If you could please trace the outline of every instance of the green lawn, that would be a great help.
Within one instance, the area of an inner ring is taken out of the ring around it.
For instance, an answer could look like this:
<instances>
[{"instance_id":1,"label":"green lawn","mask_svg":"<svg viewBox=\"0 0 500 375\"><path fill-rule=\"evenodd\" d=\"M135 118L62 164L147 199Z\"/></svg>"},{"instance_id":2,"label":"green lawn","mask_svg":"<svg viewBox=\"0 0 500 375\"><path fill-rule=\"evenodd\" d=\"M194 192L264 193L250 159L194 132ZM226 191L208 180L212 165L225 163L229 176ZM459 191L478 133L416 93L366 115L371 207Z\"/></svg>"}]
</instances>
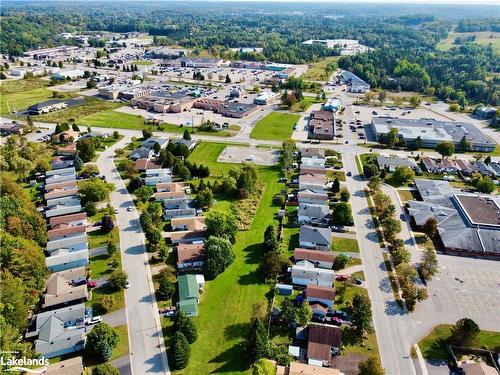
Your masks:
<instances>
[{"instance_id":1,"label":"green lawn","mask_svg":"<svg viewBox=\"0 0 500 375\"><path fill-rule=\"evenodd\" d=\"M293 130L293 126L299 119L301 115L298 115L280 112L272 112L260 120L256 123L250 135L251 138L265 140L271 140L282 141L290 138Z\"/></svg>"},{"instance_id":2,"label":"green lawn","mask_svg":"<svg viewBox=\"0 0 500 375\"><path fill-rule=\"evenodd\" d=\"M316 97L308 96L304 96L303 100L299 102L294 104L291 108L291 110L297 112L301 112L305 111L313 104L317 103L321 103L324 101L321 99L316 99Z\"/></svg>"},{"instance_id":3,"label":"green lawn","mask_svg":"<svg viewBox=\"0 0 500 375\"><path fill-rule=\"evenodd\" d=\"M45 101L52 99L52 91L51 91L44 87L43 87L2 95L0 110L0 114L7 114L15 110L19 112L26 109L32 105ZM70 97L66 93L65 97Z\"/></svg>"},{"instance_id":4,"label":"green lawn","mask_svg":"<svg viewBox=\"0 0 500 375\"><path fill-rule=\"evenodd\" d=\"M81 118L76 122L80 125L102 127L116 128L131 129L136 129L140 130L149 128L150 127L144 124L144 117L137 115L137 116L112 110L105 110L97 113L95 113Z\"/></svg>"},{"instance_id":5,"label":"green lawn","mask_svg":"<svg viewBox=\"0 0 500 375\"><path fill-rule=\"evenodd\" d=\"M208 166L210 170L210 175L214 177L221 177L222 175L226 175L231 168L239 164L225 163L218 163L217 159L220 154L228 144L226 143L200 142L193 151L188 158L190 162L198 164L202 164ZM241 146L245 148L245 145Z\"/></svg>"},{"instance_id":6,"label":"green lawn","mask_svg":"<svg viewBox=\"0 0 500 375\"><path fill-rule=\"evenodd\" d=\"M43 80L39 78L35 78L31 79L25 79L6 81L1 81L0 88L0 95L5 95L14 93L18 93L39 88L43 88L49 86L50 82L46 80Z\"/></svg>"},{"instance_id":7,"label":"green lawn","mask_svg":"<svg viewBox=\"0 0 500 375\"><path fill-rule=\"evenodd\" d=\"M142 60L135 60L137 61L132 61L131 64L141 66L145 66L154 65L154 62L150 61Z\"/></svg>"},{"instance_id":8,"label":"green lawn","mask_svg":"<svg viewBox=\"0 0 500 375\"><path fill-rule=\"evenodd\" d=\"M357 239L346 238L342 238L333 236L332 241L332 249L333 251L342 252L359 252L359 248Z\"/></svg>"},{"instance_id":9,"label":"green lawn","mask_svg":"<svg viewBox=\"0 0 500 375\"><path fill-rule=\"evenodd\" d=\"M107 313L122 309L125 307L124 290L117 290L111 289L107 284L99 288L92 289L92 299L100 295L109 295L113 296L115 303L114 307ZM86 303L87 306L92 304L92 300Z\"/></svg>"},{"instance_id":10,"label":"green lawn","mask_svg":"<svg viewBox=\"0 0 500 375\"><path fill-rule=\"evenodd\" d=\"M206 283L199 307L199 316L195 318L198 329L198 339L191 347L191 357L189 365L181 374L202 374L215 373L248 374L244 345L252 315L252 304L267 301L270 286L263 283L257 270L262 254L261 243L265 228L272 223L276 223L274 216L279 208L272 205L272 198L275 193L284 188L284 184L278 183L279 171L277 167L259 167L259 179L266 185L261 201L249 230L239 232L234 247L236 258L231 266L214 280ZM210 167L216 173L226 173L230 165L215 163L216 158L223 149L224 145L203 142L188 159L193 162L202 162ZM170 320L162 319L167 346L172 333Z\"/></svg>"},{"instance_id":11,"label":"green lawn","mask_svg":"<svg viewBox=\"0 0 500 375\"><path fill-rule=\"evenodd\" d=\"M110 110L114 109L120 106L120 104L95 98L89 98L87 97L84 104L78 105L59 111L53 112L48 114L37 116L37 120L43 122L53 122L57 123L68 122L71 118L77 121L82 118L96 114L103 111Z\"/></svg>"},{"instance_id":12,"label":"green lawn","mask_svg":"<svg viewBox=\"0 0 500 375\"><path fill-rule=\"evenodd\" d=\"M340 181L346 181L346 177L344 172L340 170L327 170L326 175L330 180L335 180L336 178Z\"/></svg>"},{"instance_id":13,"label":"green lawn","mask_svg":"<svg viewBox=\"0 0 500 375\"><path fill-rule=\"evenodd\" d=\"M118 343L112 354L111 361L113 360L121 357L128 353L129 353L129 349L128 332L127 325L123 325L115 327L114 327L116 330L119 336Z\"/></svg>"},{"instance_id":14,"label":"green lawn","mask_svg":"<svg viewBox=\"0 0 500 375\"><path fill-rule=\"evenodd\" d=\"M416 191L406 190L397 190L398 194L399 194L400 198L403 202L405 202L416 199Z\"/></svg>"},{"instance_id":15,"label":"green lawn","mask_svg":"<svg viewBox=\"0 0 500 375\"><path fill-rule=\"evenodd\" d=\"M449 359L445 345L445 341L450 337L452 325L443 324L441 325L437 325L428 335L418 342L421 351L424 358L429 359ZM475 347L493 350L498 347L500 340L500 332L481 331L478 337L478 341Z\"/></svg>"},{"instance_id":16,"label":"green lawn","mask_svg":"<svg viewBox=\"0 0 500 375\"><path fill-rule=\"evenodd\" d=\"M107 233L101 230L91 231L93 232L88 232L89 248L91 249L96 248L107 245L108 240L112 240L116 243L118 243L118 229L116 226L111 232Z\"/></svg>"},{"instance_id":17,"label":"green lawn","mask_svg":"<svg viewBox=\"0 0 500 375\"><path fill-rule=\"evenodd\" d=\"M329 78L329 74L333 73L327 73L326 68L329 63L336 62L340 59L340 56L331 56L317 62L309 64L308 68L306 72L302 77L304 80L315 81L327 81Z\"/></svg>"}]
</instances>

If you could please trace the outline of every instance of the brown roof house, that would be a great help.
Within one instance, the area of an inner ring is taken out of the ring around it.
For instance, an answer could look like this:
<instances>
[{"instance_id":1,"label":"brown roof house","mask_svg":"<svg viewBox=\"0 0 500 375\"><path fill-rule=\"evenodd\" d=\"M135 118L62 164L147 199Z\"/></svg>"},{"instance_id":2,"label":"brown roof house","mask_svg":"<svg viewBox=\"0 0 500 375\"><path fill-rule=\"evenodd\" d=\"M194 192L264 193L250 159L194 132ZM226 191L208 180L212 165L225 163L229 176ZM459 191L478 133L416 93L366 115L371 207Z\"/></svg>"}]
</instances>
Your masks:
<instances>
[{"instance_id":1,"label":"brown roof house","mask_svg":"<svg viewBox=\"0 0 500 375\"><path fill-rule=\"evenodd\" d=\"M199 268L203 266L203 244L179 244L177 247L177 266L179 269L192 268Z\"/></svg>"},{"instance_id":2,"label":"brown roof house","mask_svg":"<svg viewBox=\"0 0 500 375\"><path fill-rule=\"evenodd\" d=\"M334 326L322 324L311 323L309 326L308 349L307 354L308 364L323 367L321 366L329 367L331 363L331 359L332 355L339 354L341 348L342 330L341 328Z\"/></svg>"},{"instance_id":3,"label":"brown roof house","mask_svg":"<svg viewBox=\"0 0 500 375\"><path fill-rule=\"evenodd\" d=\"M88 300L89 296L87 284L76 286L71 285L68 280L56 273L50 276L47 282L46 291L43 297L42 308L46 309L61 305L67 305L81 301Z\"/></svg>"},{"instance_id":4,"label":"brown roof house","mask_svg":"<svg viewBox=\"0 0 500 375\"><path fill-rule=\"evenodd\" d=\"M329 251L313 250L300 248L296 248L294 252L294 257L296 262L298 261L305 260L309 261L313 263L315 267L327 269L332 269L335 257L335 253Z\"/></svg>"},{"instance_id":5,"label":"brown roof house","mask_svg":"<svg viewBox=\"0 0 500 375\"><path fill-rule=\"evenodd\" d=\"M335 297L335 291L333 287L322 286L314 285L307 285L306 292L306 296L307 300L310 304L313 303L320 303L328 307L328 308L332 308Z\"/></svg>"}]
</instances>

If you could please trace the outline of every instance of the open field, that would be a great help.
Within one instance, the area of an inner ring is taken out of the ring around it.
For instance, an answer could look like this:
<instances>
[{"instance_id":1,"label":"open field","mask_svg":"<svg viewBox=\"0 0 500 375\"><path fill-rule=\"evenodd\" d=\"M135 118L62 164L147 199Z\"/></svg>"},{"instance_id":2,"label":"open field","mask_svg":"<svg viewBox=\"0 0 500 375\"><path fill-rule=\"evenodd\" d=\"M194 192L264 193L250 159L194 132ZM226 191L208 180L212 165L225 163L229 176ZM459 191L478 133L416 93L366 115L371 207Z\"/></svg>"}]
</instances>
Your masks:
<instances>
[{"instance_id":1,"label":"open field","mask_svg":"<svg viewBox=\"0 0 500 375\"><path fill-rule=\"evenodd\" d=\"M135 60L137 61L132 61L130 64L141 66L145 66L154 65L154 62L150 61L142 60Z\"/></svg>"},{"instance_id":2,"label":"open field","mask_svg":"<svg viewBox=\"0 0 500 375\"><path fill-rule=\"evenodd\" d=\"M448 354L445 345L445 341L450 337L452 325L444 324L436 326L426 337L424 337L418 344L424 358L429 359L448 359ZM498 346L500 342L500 332L481 331L478 336L478 341L475 347L480 348L495 350Z\"/></svg>"},{"instance_id":3,"label":"open field","mask_svg":"<svg viewBox=\"0 0 500 375\"><path fill-rule=\"evenodd\" d=\"M338 252L359 252L359 248L358 243L356 239L347 238L335 237L335 234L333 237L332 248L332 250Z\"/></svg>"},{"instance_id":4,"label":"open field","mask_svg":"<svg viewBox=\"0 0 500 375\"><path fill-rule=\"evenodd\" d=\"M116 347L113 352L113 354L110 360L113 360L118 358L128 353L129 353L128 332L127 325L121 325L123 326L119 326L115 327L116 330L118 334L118 343Z\"/></svg>"},{"instance_id":5,"label":"open field","mask_svg":"<svg viewBox=\"0 0 500 375\"><path fill-rule=\"evenodd\" d=\"M327 65L331 63L336 63L340 58L340 56L331 56L317 62L309 64L306 73L301 77L305 80L316 81L328 81L329 77L326 70Z\"/></svg>"},{"instance_id":6,"label":"open field","mask_svg":"<svg viewBox=\"0 0 500 375\"><path fill-rule=\"evenodd\" d=\"M487 31L485 32L473 32L459 33L453 32L449 34L447 38L438 43L437 49L441 51L446 51L450 49L455 46L459 46L459 44L455 44L454 42L457 37L465 38L469 37L474 36L475 38L474 42L483 46L487 46L491 44L496 54L500 54L500 32L491 32Z\"/></svg>"},{"instance_id":7,"label":"open field","mask_svg":"<svg viewBox=\"0 0 500 375\"><path fill-rule=\"evenodd\" d=\"M260 120L256 123L250 135L251 138L265 140L273 140L282 141L291 137L293 129L293 125L299 120L300 116L298 115L280 112L272 112Z\"/></svg>"},{"instance_id":8,"label":"open field","mask_svg":"<svg viewBox=\"0 0 500 375\"><path fill-rule=\"evenodd\" d=\"M109 109L80 118L77 121L78 126L79 125L115 128L132 129L136 129L140 130L148 128L144 123L144 118L140 116L136 116L120 112L114 111Z\"/></svg>"},{"instance_id":9,"label":"open field","mask_svg":"<svg viewBox=\"0 0 500 375\"><path fill-rule=\"evenodd\" d=\"M231 168L238 165L237 164L223 163L218 163L217 160L220 155L227 145L226 143L200 142L188 158L189 161L193 163L205 165L209 167L211 176L216 177L226 175Z\"/></svg>"},{"instance_id":10,"label":"open field","mask_svg":"<svg viewBox=\"0 0 500 375\"><path fill-rule=\"evenodd\" d=\"M40 87L38 88L30 89L25 91L21 91L8 94L2 95L1 101L0 114L6 114L10 113L15 110L19 112L26 109L31 106L40 102L49 100L53 98L51 91L44 87ZM67 94L65 97L69 97Z\"/></svg>"},{"instance_id":11,"label":"open field","mask_svg":"<svg viewBox=\"0 0 500 375\"><path fill-rule=\"evenodd\" d=\"M310 96L304 96L303 100L299 102L294 104L291 108L292 111L299 112L305 111L313 104L317 103L321 103L324 101L321 99L316 99L316 97Z\"/></svg>"},{"instance_id":12,"label":"open field","mask_svg":"<svg viewBox=\"0 0 500 375\"><path fill-rule=\"evenodd\" d=\"M38 78L31 79L24 79L8 81L1 81L0 88L0 95L6 95L31 90L38 88L42 88L46 87L50 85L49 81Z\"/></svg>"},{"instance_id":13,"label":"open field","mask_svg":"<svg viewBox=\"0 0 500 375\"><path fill-rule=\"evenodd\" d=\"M90 97L87 97L84 104L73 106L60 111L53 112L48 114L42 115L36 117L37 121L45 122L60 123L67 122L71 119L78 121L79 119L96 114L103 111L111 110L120 106L118 103L103 100Z\"/></svg>"}]
</instances>

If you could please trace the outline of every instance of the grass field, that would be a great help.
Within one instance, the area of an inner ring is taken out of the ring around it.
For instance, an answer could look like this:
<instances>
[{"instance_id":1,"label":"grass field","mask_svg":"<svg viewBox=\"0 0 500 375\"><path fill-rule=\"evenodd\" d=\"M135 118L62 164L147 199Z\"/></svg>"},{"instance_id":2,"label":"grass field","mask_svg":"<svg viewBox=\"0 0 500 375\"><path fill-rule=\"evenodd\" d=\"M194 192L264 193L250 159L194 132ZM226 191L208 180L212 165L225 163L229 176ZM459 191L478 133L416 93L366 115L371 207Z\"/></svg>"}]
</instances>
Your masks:
<instances>
[{"instance_id":1,"label":"grass field","mask_svg":"<svg viewBox=\"0 0 500 375\"><path fill-rule=\"evenodd\" d=\"M110 360L113 360L121 357L129 352L128 334L127 325L116 326L115 328L119 336L117 345L113 352L112 356Z\"/></svg>"},{"instance_id":2,"label":"grass field","mask_svg":"<svg viewBox=\"0 0 500 375\"><path fill-rule=\"evenodd\" d=\"M25 79L6 81L1 81L0 88L0 95L6 95L31 90L38 88L42 88L46 87L50 85L49 81L38 78L31 79Z\"/></svg>"},{"instance_id":3,"label":"grass field","mask_svg":"<svg viewBox=\"0 0 500 375\"><path fill-rule=\"evenodd\" d=\"M135 60L137 61L132 61L130 64L141 66L145 66L154 65L154 62L150 61L142 60Z\"/></svg>"},{"instance_id":4,"label":"grass field","mask_svg":"<svg viewBox=\"0 0 500 375\"><path fill-rule=\"evenodd\" d=\"M317 103L321 103L324 101L321 99L316 99L316 97L308 96L304 96L303 100L299 102L294 104L291 108L292 111L299 112L306 111L312 104Z\"/></svg>"},{"instance_id":5,"label":"grass field","mask_svg":"<svg viewBox=\"0 0 500 375\"><path fill-rule=\"evenodd\" d=\"M44 87L40 87L38 88L30 89L25 91L21 91L3 95L1 99L0 114L7 114L15 110L19 112L26 109L32 105L45 101L52 99L52 91L51 91ZM69 97L67 94L64 96Z\"/></svg>"},{"instance_id":6,"label":"grass field","mask_svg":"<svg viewBox=\"0 0 500 375\"><path fill-rule=\"evenodd\" d=\"M190 162L198 164L203 164L209 167L211 177L221 177L222 175L226 175L231 168L239 164L225 163L218 163L217 159L220 154L228 144L224 143L200 142L188 158Z\"/></svg>"},{"instance_id":7,"label":"grass field","mask_svg":"<svg viewBox=\"0 0 500 375\"><path fill-rule=\"evenodd\" d=\"M313 63L309 64L309 66L306 72L302 77L304 80L315 81L327 81L329 77L327 73L326 68L329 63L336 62L340 59L340 56L331 56L333 57L328 57L318 62Z\"/></svg>"},{"instance_id":8,"label":"grass field","mask_svg":"<svg viewBox=\"0 0 500 375\"><path fill-rule=\"evenodd\" d=\"M397 190L398 193L400 197L401 201L405 202L416 199L416 191L406 190Z\"/></svg>"},{"instance_id":9,"label":"grass field","mask_svg":"<svg viewBox=\"0 0 500 375\"><path fill-rule=\"evenodd\" d=\"M236 258L231 266L214 280L206 283L199 307L199 316L195 318L198 329L198 339L191 347L191 357L189 365L181 374L200 374L217 373L248 374L244 345L252 315L252 304L267 301L270 287L262 282L257 270L262 254L261 244L264 230L271 223L275 223L274 216L279 208L272 205L272 198L275 193L284 188L284 184L278 183L279 172L277 167L259 167L259 178L266 186L252 224L249 230L239 232L234 247ZM225 173L232 166L215 162L225 145L205 142L200 144L189 158L191 162L202 162L217 174ZM162 325L165 329L167 345L171 334L171 321L163 319ZM222 204L218 208L230 207Z\"/></svg>"},{"instance_id":10,"label":"grass field","mask_svg":"<svg viewBox=\"0 0 500 375\"><path fill-rule=\"evenodd\" d=\"M251 138L265 140L271 140L282 141L291 137L293 129L293 125L299 120L300 116L298 115L279 112L272 112L257 122L250 135Z\"/></svg>"},{"instance_id":11,"label":"grass field","mask_svg":"<svg viewBox=\"0 0 500 375\"><path fill-rule=\"evenodd\" d=\"M46 122L52 122L59 123L68 122L71 118L77 121L82 118L93 115L106 110L111 110L120 106L120 104L95 98L89 98L87 97L84 104L78 105L59 111L53 112L48 114L42 115L36 117L37 121Z\"/></svg>"},{"instance_id":12,"label":"grass field","mask_svg":"<svg viewBox=\"0 0 500 375\"><path fill-rule=\"evenodd\" d=\"M356 239L346 238L342 238L333 236L332 249L333 251L340 252L359 252L359 247L358 242Z\"/></svg>"},{"instance_id":13,"label":"grass field","mask_svg":"<svg viewBox=\"0 0 500 375\"><path fill-rule=\"evenodd\" d=\"M500 32L475 32L459 33L451 32L447 38L439 42L436 48L441 51L446 51L450 49L455 46L460 46L454 43L455 39L458 37L466 38L470 36L475 36L476 38L474 42L481 45L485 46L492 45L494 50L496 54L500 54Z\"/></svg>"},{"instance_id":14,"label":"grass field","mask_svg":"<svg viewBox=\"0 0 500 375\"><path fill-rule=\"evenodd\" d=\"M448 357L447 351L445 345L445 341L450 337L452 325L443 324L437 326L425 337L418 343L421 351L424 358L429 359L447 359ZM500 342L500 332L481 331L478 337L478 341L475 347L480 348L495 350L498 346Z\"/></svg>"},{"instance_id":15,"label":"grass field","mask_svg":"<svg viewBox=\"0 0 500 375\"><path fill-rule=\"evenodd\" d=\"M81 118L77 120L77 125L115 128L132 129L136 129L140 130L150 128L144 124L144 118L140 116L136 116L124 113L111 110L105 110L100 112L89 115Z\"/></svg>"}]
</instances>

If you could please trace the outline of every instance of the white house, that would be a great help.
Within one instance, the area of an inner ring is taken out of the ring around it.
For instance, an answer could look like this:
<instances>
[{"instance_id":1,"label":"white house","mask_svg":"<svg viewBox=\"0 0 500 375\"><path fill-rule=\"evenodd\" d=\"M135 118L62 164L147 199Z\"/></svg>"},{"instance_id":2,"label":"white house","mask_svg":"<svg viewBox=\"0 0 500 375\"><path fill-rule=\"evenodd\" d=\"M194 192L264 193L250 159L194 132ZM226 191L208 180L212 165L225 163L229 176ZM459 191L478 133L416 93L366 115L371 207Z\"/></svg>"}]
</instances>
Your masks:
<instances>
[{"instance_id":1,"label":"white house","mask_svg":"<svg viewBox=\"0 0 500 375\"><path fill-rule=\"evenodd\" d=\"M313 263L307 261L303 261L303 265L299 264L292 266L291 272L292 280L293 284L306 286L308 285L331 286L335 279L335 274L333 270L328 270L314 267Z\"/></svg>"}]
</instances>

